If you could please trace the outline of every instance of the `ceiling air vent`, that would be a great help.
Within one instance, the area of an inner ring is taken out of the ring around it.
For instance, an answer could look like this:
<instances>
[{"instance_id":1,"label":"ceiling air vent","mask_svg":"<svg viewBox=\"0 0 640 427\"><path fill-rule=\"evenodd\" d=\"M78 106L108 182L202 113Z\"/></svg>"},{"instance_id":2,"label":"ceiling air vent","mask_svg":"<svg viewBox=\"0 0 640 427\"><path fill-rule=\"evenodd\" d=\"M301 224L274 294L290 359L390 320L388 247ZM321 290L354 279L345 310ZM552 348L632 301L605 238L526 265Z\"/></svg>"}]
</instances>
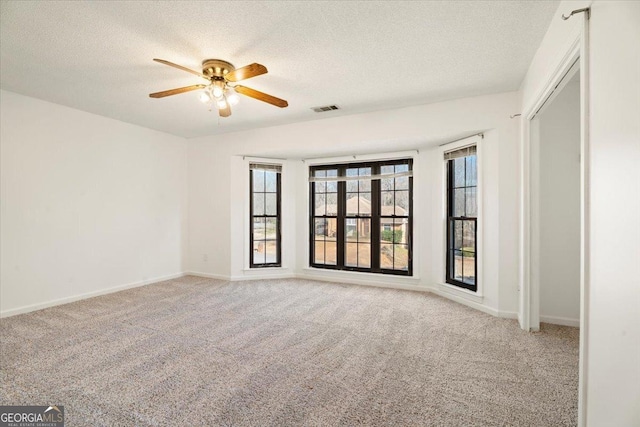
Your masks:
<instances>
[{"instance_id":1,"label":"ceiling air vent","mask_svg":"<svg viewBox=\"0 0 640 427\"><path fill-rule=\"evenodd\" d=\"M327 111L338 110L339 108L338 106L334 105L328 105L330 106L313 107L312 110L317 113L325 112Z\"/></svg>"}]
</instances>

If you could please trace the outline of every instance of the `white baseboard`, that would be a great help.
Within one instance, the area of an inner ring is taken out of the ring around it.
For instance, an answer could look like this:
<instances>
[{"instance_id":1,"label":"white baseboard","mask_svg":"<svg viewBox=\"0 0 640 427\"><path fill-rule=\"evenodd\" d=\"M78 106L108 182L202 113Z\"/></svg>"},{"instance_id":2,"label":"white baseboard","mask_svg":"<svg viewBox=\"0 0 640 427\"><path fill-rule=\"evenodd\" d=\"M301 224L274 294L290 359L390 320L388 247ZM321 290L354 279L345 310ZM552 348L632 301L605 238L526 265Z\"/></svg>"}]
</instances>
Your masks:
<instances>
[{"instance_id":1,"label":"white baseboard","mask_svg":"<svg viewBox=\"0 0 640 427\"><path fill-rule=\"evenodd\" d=\"M375 273L368 273L344 271L338 271L326 269L310 268L306 268L296 274L296 278L329 282L345 283L368 286L417 291L429 291L428 287L421 285L419 278L413 277L394 275L382 275Z\"/></svg>"},{"instance_id":2,"label":"white baseboard","mask_svg":"<svg viewBox=\"0 0 640 427\"><path fill-rule=\"evenodd\" d=\"M496 317L518 319L518 313L500 311L473 300L465 296L460 296L443 289L421 285L418 278L396 277L390 277L385 280L370 280L374 277L369 277L362 279L358 276L336 275L329 272L312 270L300 273L290 272L282 272L229 277L228 275L215 274L193 271L188 271L167 276L154 278L91 292L2 311L0 311L0 318L12 316L102 295L108 294L128 289L185 276L193 276L230 281L239 281L295 278L337 283L342 283L423 292L430 292ZM579 327L579 320L556 317L541 316L541 321L554 324Z\"/></svg>"},{"instance_id":3,"label":"white baseboard","mask_svg":"<svg viewBox=\"0 0 640 427\"><path fill-rule=\"evenodd\" d=\"M231 279L230 275L225 275L208 273L193 271L187 271L183 273L186 276L195 276L199 277L216 279L230 281Z\"/></svg>"},{"instance_id":4,"label":"white baseboard","mask_svg":"<svg viewBox=\"0 0 640 427\"><path fill-rule=\"evenodd\" d=\"M20 314L26 313L73 302L98 296L108 294L149 284L182 277L186 274L183 273L177 273L171 275L153 278L121 285L99 290L71 296L45 302L27 305L12 309L0 311L0 318L8 317Z\"/></svg>"},{"instance_id":5,"label":"white baseboard","mask_svg":"<svg viewBox=\"0 0 640 427\"><path fill-rule=\"evenodd\" d=\"M493 316L503 318L514 319L518 318L518 312L501 311L483 304L464 296L455 294L438 286L430 289L430 291L438 295L469 307Z\"/></svg>"},{"instance_id":6,"label":"white baseboard","mask_svg":"<svg viewBox=\"0 0 640 427\"><path fill-rule=\"evenodd\" d=\"M540 323L546 323L564 326L576 327L580 328L580 323L579 319L575 319L562 317L552 316L540 315Z\"/></svg>"},{"instance_id":7,"label":"white baseboard","mask_svg":"<svg viewBox=\"0 0 640 427\"><path fill-rule=\"evenodd\" d=\"M257 274L243 275L231 276L230 281L243 281L258 280L281 279L290 279L298 277L294 273L291 272L287 273L275 273Z\"/></svg>"}]
</instances>

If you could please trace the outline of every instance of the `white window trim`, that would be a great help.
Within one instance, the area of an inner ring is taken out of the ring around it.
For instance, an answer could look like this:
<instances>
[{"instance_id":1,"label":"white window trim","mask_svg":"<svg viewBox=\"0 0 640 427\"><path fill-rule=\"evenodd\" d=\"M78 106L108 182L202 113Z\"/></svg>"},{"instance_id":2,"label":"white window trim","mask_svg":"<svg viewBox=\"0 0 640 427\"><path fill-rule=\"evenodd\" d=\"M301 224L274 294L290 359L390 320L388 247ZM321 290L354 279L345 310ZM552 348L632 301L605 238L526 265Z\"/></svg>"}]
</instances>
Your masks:
<instances>
[{"instance_id":1,"label":"white window trim","mask_svg":"<svg viewBox=\"0 0 640 427\"><path fill-rule=\"evenodd\" d=\"M475 135L439 147L439 154L441 161L441 175L442 179L441 194L442 207L441 214L442 251L441 255L442 275L439 285L443 289L456 291L463 298L468 297L477 302L482 302L477 298L483 298L484 280L484 250L483 243L484 239L483 190L483 177L484 173L483 162L483 135ZM443 155L447 152L459 149L471 145L476 145L477 167L477 220L476 224L477 266L476 277L478 285L476 292L456 286L450 284L446 282L446 265L447 243L446 227L447 215L447 175L446 162Z\"/></svg>"},{"instance_id":2,"label":"white window trim","mask_svg":"<svg viewBox=\"0 0 640 427\"><path fill-rule=\"evenodd\" d=\"M285 245L282 244L283 238L281 234L281 266L277 266L253 268L250 267L250 258L249 254L251 250L250 243L251 238L250 233L251 222L250 221L250 196L251 192L249 175L251 163L262 163L272 165L278 165L282 167L281 176L281 222L283 215L285 198L283 196L282 182L286 169L286 161L283 159L278 159L254 157L243 156L244 163L243 172L243 185L244 193L243 214L244 218L243 245L244 250L243 257L243 270L245 274L251 272L264 272L286 270L290 270L285 264ZM281 233L284 233L284 227L281 223Z\"/></svg>"}]
</instances>

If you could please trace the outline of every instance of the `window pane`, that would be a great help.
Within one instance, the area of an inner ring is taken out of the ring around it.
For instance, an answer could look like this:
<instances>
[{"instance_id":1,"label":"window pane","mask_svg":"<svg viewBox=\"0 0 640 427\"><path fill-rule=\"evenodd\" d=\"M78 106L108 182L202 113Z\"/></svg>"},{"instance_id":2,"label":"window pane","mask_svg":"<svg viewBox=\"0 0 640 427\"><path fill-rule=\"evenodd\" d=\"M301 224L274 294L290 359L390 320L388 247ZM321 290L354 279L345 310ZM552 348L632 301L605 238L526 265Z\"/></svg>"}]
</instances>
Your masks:
<instances>
[{"instance_id":1,"label":"window pane","mask_svg":"<svg viewBox=\"0 0 640 427\"><path fill-rule=\"evenodd\" d=\"M389 218L381 218L381 226L380 237L381 243L392 243L395 235L394 223L393 219Z\"/></svg>"},{"instance_id":2,"label":"window pane","mask_svg":"<svg viewBox=\"0 0 640 427\"><path fill-rule=\"evenodd\" d=\"M335 241L335 239L337 232L337 219L335 218L327 218L326 221L327 230L326 231L326 236L329 238L333 238Z\"/></svg>"},{"instance_id":3,"label":"window pane","mask_svg":"<svg viewBox=\"0 0 640 427\"><path fill-rule=\"evenodd\" d=\"M314 182L314 190L316 194L325 192L326 187L326 183L324 182Z\"/></svg>"},{"instance_id":4,"label":"window pane","mask_svg":"<svg viewBox=\"0 0 640 427\"><path fill-rule=\"evenodd\" d=\"M362 215L371 215L371 193L360 193L359 202L359 214Z\"/></svg>"},{"instance_id":5,"label":"window pane","mask_svg":"<svg viewBox=\"0 0 640 427\"><path fill-rule=\"evenodd\" d=\"M466 210L466 217L477 217L477 190L475 186L471 188L465 188Z\"/></svg>"},{"instance_id":6,"label":"window pane","mask_svg":"<svg viewBox=\"0 0 640 427\"><path fill-rule=\"evenodd\" d=\"M265 263L265 250L266 250L264 241L254 241L253 254L253 263L256 264L261 264Z\"/></svg>"},{"instance_id":7,"label":"window pane","mask_svg":"<svg viewBox=\"0 0 640 427\"><path fill-rule=\"evenodd\" d=\"M327 192L337 192L337 182L333 181L334 182L327 182ZM333 170L328 170L326 174L327 177L337 177L338 173L337 169L331 169Z\"/></svg>"},{"instance_id":8,"label":"window pane","mask_svg":"<svg viewBox=\"0 0 640 427\"><path fill-rule=\"evenodd\" d=\"M314 230L315 239L318 240L323 240L326 235L327 229L326 224L326 220L323 218L316 218L314 221L314 226L315 232Z\"/></svg>"},{"instance_id":9,"label":"window pane","mask_svg":"<svg viewBox=\"0 0 640 427\"><path fill-rule=\"evenodd\" d=\"M394 190L394 179L392 178L385 178L381 179L381 190L384 191L389 191Z\"/></svg>"},{"instance_id":10,"label":"window pane","mask_svg":"<svg viewBox=\"0 0 640 427\"><path fill-rule=\"evenodd\" d=\"M338 204L337 193L327 193L326 198L326 215L333 216L337 215L338 211Z\"/></svg>"},{"instance_id":11,"label":"window pane","mask_svg":"<svg viewBox=\"0 0 640 427\"><path fill-rule=\"evenodd\" d=\"M353 180L349 180L347 181L346 182L347 192L357 192L358 190L358 181ZM356 168L350 168L346 170L346 176L349 177L358 176L358 169Z\"/></svg>"},{"instance_id":12,"label":"window pane","mask_svg":"<svg viewBox=\"0 0 640 427\"><path fill-rule=\"evenodd\" d=\"M358 223L356 218L346 218L345 221L345 236L348 241L358 242Z\"/></svg>"},{"instance_id":13,"label":"window pane","mask_svg":"<svg viewBox=\"0 0 640 427\"><path fill-rule=\"evenodd\" d=\"M398 164L400 165L395 165L395 173L408 172L408 165L406 164Z\"/></svg>"},{"instance_id":14,"label":"window pane","mask_svg":"<svg viewBox=\"0 0 640 427\"><path fill-rule=\"evenodd\" d=\"M366 179L364 180L359 180L358 183L359 191L362 192L370 192L371 190L371 181L370 179ZM370 176L371 174L371 168L367 167L368 168L359 168L359 176Z\"/></svg>"},{"instance_id":15,"label":"window pane","mask_svg":"<svg viewBox=\"0 0 640 427\"><path fill-rule=\"evenodd\" d=\"M393 244L388 244L382 243L380 249L380 267L384 269L393 269Z\"/></svg>"},{"instance_id":16,"label":"window pane","mask_svg":"<svg viewBox=\"0 0 640 427\"><path fill-rule=\"evenodd\" d=\"M327 175L327 171L325 170L315 170L314 172L314 176L317 177L326 177Z\"/></svg>"},{"instance_id":17,"label":"window pane","mask_svg":"<svg viewBox=\"0 0 640 427\"><path fill-rule=\"evenodd\" d=\"M463 279L463 259L461 251L455 250L453 252L453 256L452 269L453 267L452 275L455 280L462 281Z\"/></svg>"},{"instance_id":18,"label":"window pane","mask_svg":"<svg viewBox=\"0 0 640 427\"><path fill-rule=\"evenodd\" d=\"M465 187L465 157L460 157L462 158L457 158L453 160L454 164L454 187Z\"/></svg>"},{"instance_id":19,"label":"window pane","mask_svg":"<svg viewBox=\"0 0 640 427\"><path fill-rule=\"evenodd\" d=\"M464 274L463 278L463 282L471 285L475 284L475 255L471 252L463 251L463 270Z\"/></svg>"},{"instance_id":20,"label":"window pane","mask_svg":"<svg viewBox=\"0 0 640 427\"><path fill-rule=\"evenodd\" d=\"M462 250L475 252L475 223L472 221L464 221L463 231L463 235Z\"/></svg>"},{"instance_id":21,"label":"window pane","mask_svg":"<svg viewBox=\"0 0 640 427\"><path fill-rule=\"evenodd\" d=\"M324 254L325 245L324 241L320 241L316 240L314 243L314 262L318 264L324 264L325 259Z\"/></svg>"},{"instance_id":22,"label":"window pane","mask_svg":"<svg viewBox=\"0 0 640 427\"><path fill-rule=\"evenodd\" d=\"M277 219L275 218L266 218L266 222L265 224L266 228L265 237L268 241L270 239L272 240L276 240L277 232Z\"/></svg>"},{"instance_id":23,"label":"window pane","mask_svg":"<svg viewBox=\"0 0 640 427\"><path fill-rule=\"evenodd\" d=\"M395 219L393 225L393 243L407 243L408 227L408 219Z\"/></svg>"},{"instance_id":24,"label":"window pane","mask_svg":"<svg viewBox=\"0 0 640 427\"><path fill-rule=\"evenodd\" d=\"M364 268L371 268L371 263L370 244L366 243L358 243L358 266Z\"/></svg>"},{"instance_id":25,"label":"window pane","mask_svg":"<svg viewBox=\"0 0 640 427\"><path fill-rule=\"evenodd\" d=\"M394 270L408 270L409 261L409 257L408 246L403 244L394 244Z\"/></svg>"},{"instance_id":26,"label":"window pane","mask_svg":"<svg viewBox=\"0 0 640 427\"><path fill-rule=\"evenodd\" d=\"M256 170L252 170L253 178L253 191L256 192L263 192L264 190L264 171Z\"/></svg>"},{"instance_id":27,"label":"window pane","mask_svg":"<svg viewBox=\"0 0 640 427\"><path fill-rule=\"evenodd\" d=\"M325 244L325 251L326 253L325 264L332 265L336 265L337 261L337 245L335 240L332 241L328 240Z\"/></svg>"},{"instance_id":28,"label":"window pane","mask_svg":"<svg viewBox=\"0 0 640 427\"><path fill-rule=\"evenodd\" d=\"M409 191L395 191L395 215L400 216L409 216Z\"/></svg>"},{"instance_id":29,"label":"window pane","mask_svg":"<svg viewBox=\"0 0 640 427\"><path fill-rule=\"evenodd\" d=\"M382 191L381 194L381 215L385 216L389 216L393 215L395 211L394 208L394 192L390 191Z\"/></svg>"},{"instance_id":30,"label":"window pane","mask_svg":"<svg viewBox=\"0 0 640 427\"><path fill-rule=\"evenodd\" d=\"M371 234L370 219L357 219L357 223L358 239L359 242L370 242L371 238Z\"/></svg>"},{"instance_id":31,"label":"window pane","mask_svg":"<svg viewBox=\"0 0 640 427\"><path fill-rule=\"evenodd\" d=\"M359 197L358 193L347 193L346 196L346 209L347 215L357 215L358 213Z\"/></svg>"},{"instance_id":32,"label":"window pane","mask_svg":"<svg viewBox=\"0 0 640 427\"><path fill-rule=\"evenodd\" d=\"M474 156L470 156L466 157L466 186L477 186L477 158L474 154Z\"/></svg>"},{"instance_id":33,"label":"window pane","mask_svg":"<svg viewBox=\"0 0 640 427\"><path fill-rule=\"evenodd\" d=\"M265 205L266 203L265 214L268 215L277 215L277 194L275 193L266 193L265 196Z\"/></svg>"},{"instance_id":34,"label":"window pane","mask_svg":"<svg viewBox=\"0 0 640 427\"><path fill-rule=\"evenodd\" d=\"M357 256L358 244L356 243L346 243L345 265L352 266L357 266Z\"/></svg>"},{"instance_id":35,"label":"window pane","mask_svg":"<svg viewBox=\"0 0 640 427\"><path fill-rule=\"evenodd\" d=\"M276 192L277 190L277 173L272 171L266 171L265 174L265 191L268 192Z\"/></svg>"},{"instance_id":36,"label":"window pane","mask_svg":"<svg viewBox=\"0 0 640 427\"><path fill-rule=\"evenodd\" d=\"M454 189L454 196L453 200L454 204L452 213L454 217L461 217L465 215L465 204L464 206L465 198L465 188L459 189Z\"/></svg>"},{"instance_id":37,"label":"window pane","mask_svg":"<svg viewBox=\"0 0 640 427\"><path fill-rule=\"evenodd\" d=\"M449 249L460 249L463 245L462 237L463 235L463 221L459 220L453 220L453 238L451 242L454 246Z\"/></svg>"},{"instance_id":38,"label":"window pane","mask_svg":"<svg viewBox=\"0 0 640 427\"><path fill-rule=\"evenodd\" d=\"M277 263L277 243L274 239L273 241L266 241L265 260L266 263Z\"/></svg>"},{"instance_id":39,"label":"window pane","mask_svg":"<svg viewBox=\"0 0 640 427\"><path fill-rule=\"evenodd\" d=\"M265 232L266 234L265 225L265 219L263 218L254 218L253 223L253 239L256 240L261 240L265 238Z\"/></svg>"},{"instance_id":40,"label":"window pane","mask_svg":"<svg viewBox=\"0 0 640 427\"><path fill-rule=\"evenodd\" d=\"M371 180L367 180L369 179L365 180L359 180L358 183L358 188L360 192L370 192L371 190Z\"/></svg>"},{"instance_id":41,"label":"window pane","mask_svg":"<svg viewBox=\"0 0 640 427\"><path fill-rule=\"evenodd\" d=\"M392 165L383 165L385 166L381 166L380 170L381 170L380 174L393 174L394 172L394 166Z\"/></svg>"},{"instance_id":42,"label":"window pane","mask_svg":"<svg viewBox=\"0 0 640 427\"><path fill-rule=\"evenodd\" d=\"M253 215L264 215L264 194L262 193L255 193L253 196Z\"/></svg>"},{"instance_id":43,"label":"window pane","mask_svg":"<svg viewBox=\"0 0 640 427\"><path fill-rule=\"evenodd\" d=\"M314 205L315 212L315 216L322 216L326 214L325 205L325 194L315 194Z\"/></svg>"},{"instance_id":44,"label":"window pane","mask_svg":"<svg viewBox=\"0 0 640 427\"><path fill-rule=\"evenodd\" d=\"M398 190L408 190L409 188L409 177L400 177L395 179L395 189Z\"/></svg>"}]
</instances>

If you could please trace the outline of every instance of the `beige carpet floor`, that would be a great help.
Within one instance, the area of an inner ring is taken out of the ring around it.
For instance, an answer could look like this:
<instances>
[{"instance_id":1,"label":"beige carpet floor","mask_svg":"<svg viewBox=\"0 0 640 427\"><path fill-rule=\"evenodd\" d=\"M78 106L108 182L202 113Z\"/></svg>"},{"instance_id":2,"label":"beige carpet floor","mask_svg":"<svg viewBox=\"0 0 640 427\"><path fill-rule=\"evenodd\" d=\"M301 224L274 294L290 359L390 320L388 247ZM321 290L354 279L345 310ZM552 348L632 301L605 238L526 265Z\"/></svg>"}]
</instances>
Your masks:
<instances>
[{"instance_id":1,"label":"beige carpet floor","mask_svg":"<svg viewBox=\"0 0 640 427\"><path fill-rule=\"evenodd\" d=\"M185 277L0 320L0 404L65 405L67 426L347 426L359 425L408 426L549 426L576 425L577 415L578 329L546 325L540 333L524 333L513 320L495 318L432 294L301 280L230 282L192 277Z\"/></svg>"}]
</instances>

